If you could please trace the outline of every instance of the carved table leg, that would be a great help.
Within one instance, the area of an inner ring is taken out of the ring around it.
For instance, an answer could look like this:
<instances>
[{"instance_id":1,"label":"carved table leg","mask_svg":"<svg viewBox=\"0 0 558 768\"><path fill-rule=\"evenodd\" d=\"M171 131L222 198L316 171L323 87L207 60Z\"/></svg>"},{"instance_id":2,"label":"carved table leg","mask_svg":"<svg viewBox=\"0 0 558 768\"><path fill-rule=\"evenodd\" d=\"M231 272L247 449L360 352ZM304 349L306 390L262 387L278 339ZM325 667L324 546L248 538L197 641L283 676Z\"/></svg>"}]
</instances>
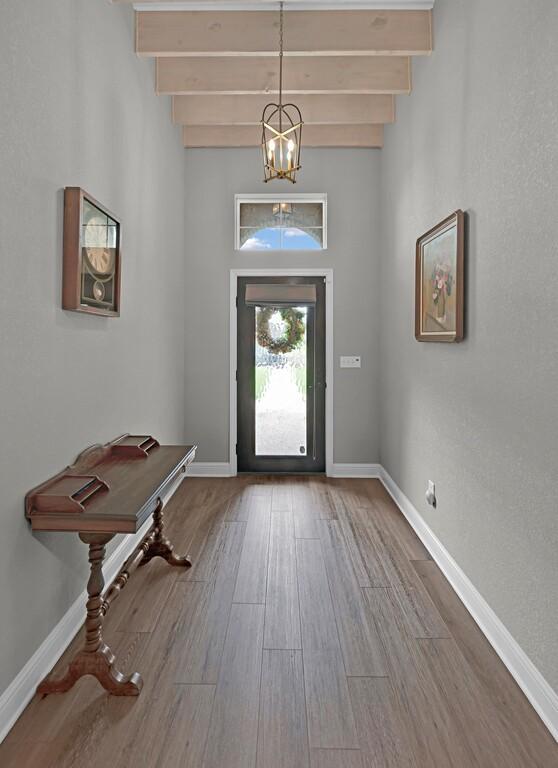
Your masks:
<instances>
[{"instance_id":1,"label":"carved table leg","mask_svg":"<svg viewBox=\"0 0 558 768\"><path fill-rule=\"evenodd\" d=\"M153 513L153 535L148 548L140 564L143 566L155 557L161 557L168 563L174 566L191 567L191 560L186 556L178 556L174 553L172 545L164 535L164 524L163 503L160 497L157 501L157 506Z\"/></svg>"},{"instance_id":2,"label":"carved table leg","mask_svg":"<svg viewBox=\"0 0 558 768\"><path fill-rule=\"evenodd\" d=\"M113 695L135 696L140 693L143 683L141 677L137 672L125 677L116 667L114 654L104 642L102 634L103 614L103 602L102 595L104 584L102 569L106 543L113 538L113 534L79 533L81 540L89 545L90 575L87 586L88 597L87 604L87 615L85 624L86 634L85 645L72 660L64 676L58 679L45 678L36 691L40 694L60 693L69 690L80 677L88 674L96 677L104 688Z\"/></svg>"},{"instance_id":3,"label":"carved table leg","mask_svg":"<svg viewBox=\"0 0 558 768\"><path fill-rule=\"evenodd\" d=\"M149 548L149 545L153 537L153 532L151 528L147 535L133 552L131 556L126 560L120 571L106 592L101 606L102 615L105 616L110 606L122 591L128 582L132 572L141 562Z\"/></svg>"}]
</instances>

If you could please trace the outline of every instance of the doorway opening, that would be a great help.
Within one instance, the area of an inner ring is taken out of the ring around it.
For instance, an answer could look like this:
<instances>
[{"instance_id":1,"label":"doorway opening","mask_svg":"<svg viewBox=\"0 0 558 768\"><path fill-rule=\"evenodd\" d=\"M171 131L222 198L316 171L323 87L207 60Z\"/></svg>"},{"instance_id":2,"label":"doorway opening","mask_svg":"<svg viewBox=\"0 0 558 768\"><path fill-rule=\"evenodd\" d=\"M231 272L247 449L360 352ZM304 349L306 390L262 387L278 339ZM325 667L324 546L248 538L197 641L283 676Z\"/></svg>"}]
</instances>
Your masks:
<instances>
[{"instance_id":1,"label":"doorway opening","mask_svg":"<svg viewBox=\"0 0 558 768\"><path fill-rule=\"evenodd\" d=\"M238 471L271 473L324 472L326 468L326 285L324 276L262 275L236 278L236 391L237 431L235 447Z\"/></svg>"}]
</instances>

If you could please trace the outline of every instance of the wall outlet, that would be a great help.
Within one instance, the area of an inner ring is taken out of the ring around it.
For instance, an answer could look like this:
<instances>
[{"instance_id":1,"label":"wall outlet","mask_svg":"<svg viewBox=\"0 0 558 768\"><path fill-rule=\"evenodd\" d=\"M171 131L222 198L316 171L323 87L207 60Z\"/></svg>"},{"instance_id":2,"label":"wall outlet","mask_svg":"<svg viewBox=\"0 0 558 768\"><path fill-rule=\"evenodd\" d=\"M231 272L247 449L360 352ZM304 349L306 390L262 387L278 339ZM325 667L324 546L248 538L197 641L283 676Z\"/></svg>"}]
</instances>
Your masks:
<instances>
[{"instance_id":1,"label":"wall outlet","mask_svg":"<svg viewBox=\"0 0 558 768\"><path fill-rule=\"evenodd\" d=\"M340 356L340 368L361 368L361 356Z\"/></svg>"},{"instance_id":2,"label":"wall outlet","mask_svg":"<svg viewBox=\"0 0 558 768\"><path fill-rule=\"evenodd\" d=\"M435 508L437 503L435 492L435 483L429 479L427 490L425 496L427 503Z\"/></svg>"}]
</instances>

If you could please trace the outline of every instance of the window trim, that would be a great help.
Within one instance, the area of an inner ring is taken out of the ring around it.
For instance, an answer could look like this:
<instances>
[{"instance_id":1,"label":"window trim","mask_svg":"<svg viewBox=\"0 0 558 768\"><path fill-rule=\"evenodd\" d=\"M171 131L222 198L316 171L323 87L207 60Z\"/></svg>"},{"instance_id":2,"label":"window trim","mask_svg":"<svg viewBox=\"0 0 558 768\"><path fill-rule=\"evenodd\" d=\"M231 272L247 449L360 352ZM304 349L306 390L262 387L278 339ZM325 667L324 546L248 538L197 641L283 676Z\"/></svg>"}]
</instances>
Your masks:
<instances>
[{"instance_id":1,"label":"window trim","mask_svg":"<svg viewBox=\"0 0 558 768\"><path fill-rule=\"evenodd\" d=\"M285 203L320 203L322 207L323 218L322 219L322 247L318 250L300 249L298 252L308 253L321 252L327 250L327 193L293 193L289 194L235 194L234 250L241 251L240 242L240 207L241 203L259 203L264 202ZM293 253L297 252L295 249L254 249L253 252L262 253L284 253L288 252Z\"/></svg>"}]
</instances>

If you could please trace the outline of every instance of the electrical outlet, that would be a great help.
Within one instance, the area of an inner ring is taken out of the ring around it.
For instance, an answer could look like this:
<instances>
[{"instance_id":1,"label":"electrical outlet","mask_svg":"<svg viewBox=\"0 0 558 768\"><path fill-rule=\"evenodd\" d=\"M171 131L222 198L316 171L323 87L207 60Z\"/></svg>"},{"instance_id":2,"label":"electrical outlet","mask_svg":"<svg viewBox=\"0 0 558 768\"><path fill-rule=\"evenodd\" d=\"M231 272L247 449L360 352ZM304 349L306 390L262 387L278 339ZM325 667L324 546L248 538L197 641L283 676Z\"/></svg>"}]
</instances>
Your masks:
<instances>
[{"instance_id":1,"label":"electrical outlet","mask_svg":"<svg viewBox=\"0 0 558 768\"><path fill-rule=\"evenodd\" d=\"M425 496L427 503L435 508L436 508L437 502L435 492L435 483L429 479L428 483L428 487Z\"/></svg>"}]
</instances>

